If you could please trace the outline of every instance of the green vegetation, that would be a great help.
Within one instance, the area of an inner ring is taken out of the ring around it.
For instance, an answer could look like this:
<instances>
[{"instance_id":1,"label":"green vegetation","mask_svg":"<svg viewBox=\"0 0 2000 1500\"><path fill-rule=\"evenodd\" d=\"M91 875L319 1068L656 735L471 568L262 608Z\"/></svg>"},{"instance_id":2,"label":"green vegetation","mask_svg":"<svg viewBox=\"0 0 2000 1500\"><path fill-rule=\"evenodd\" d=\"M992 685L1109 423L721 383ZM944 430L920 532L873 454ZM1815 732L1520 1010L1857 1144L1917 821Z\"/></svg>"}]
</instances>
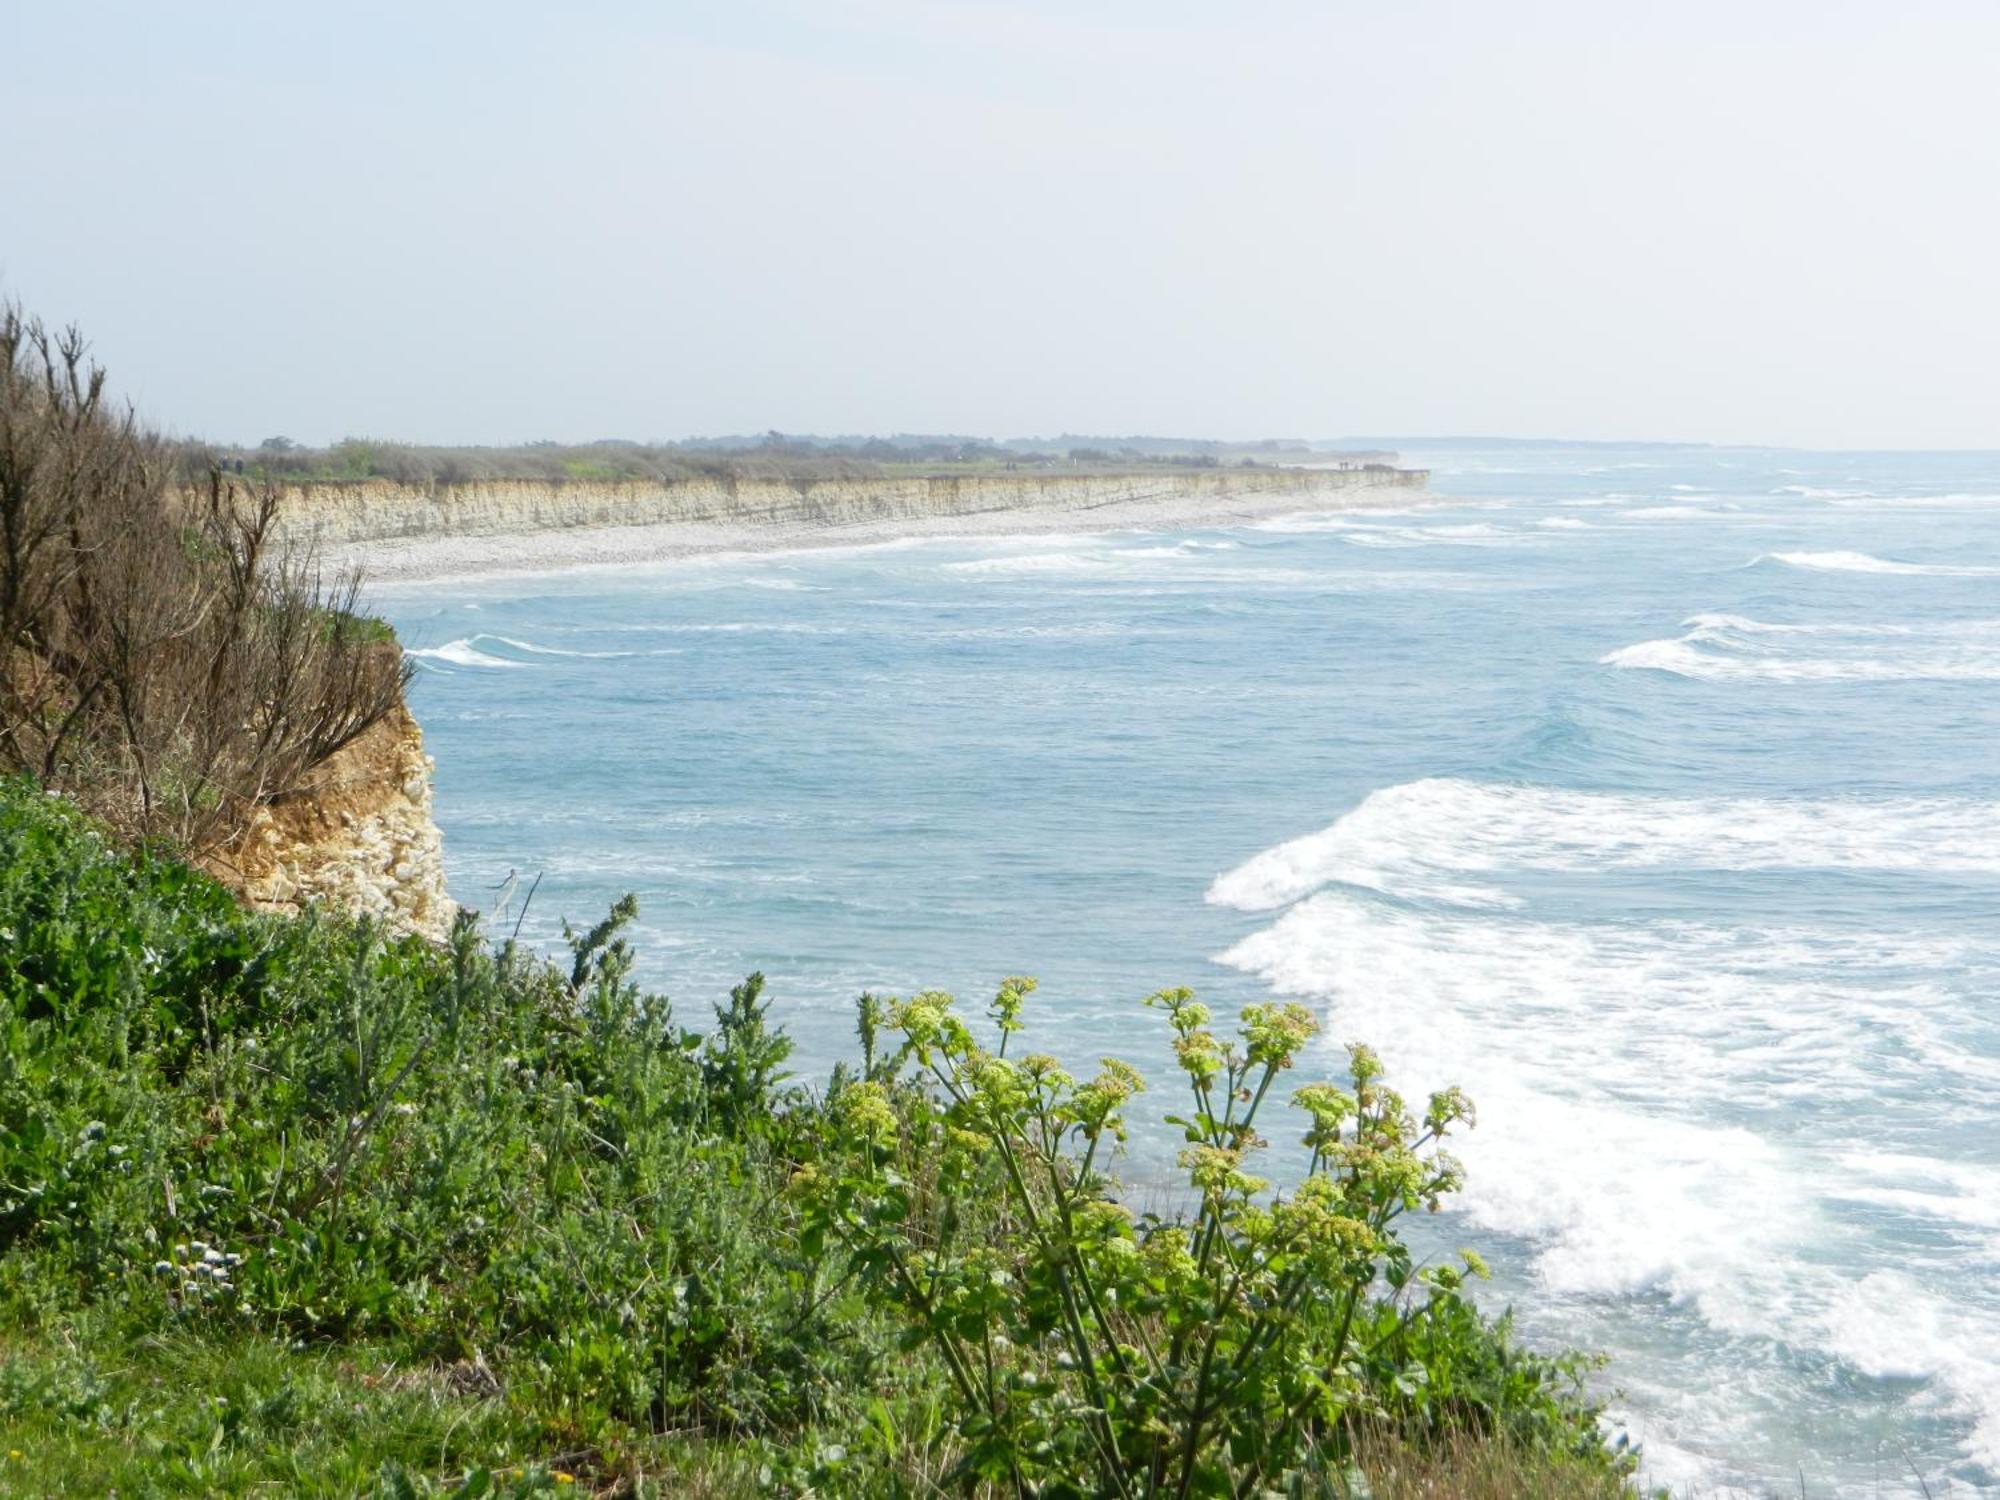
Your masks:
<instances>
[{"instance_id":1,"label":"green vegetation","mask_svg":"<svg viewBox=\"0 0 2000 1500\"><path fill-rule=\"evenodd\" d=\"M1330 462L1350 456L1281 444L1235 445L1193 441L1181 445L1158 439L994 442L975 438L800 438L771 433L760 439L720 439L654 444L614 441L569 445L544 442L512 446L428 446L351 436L320 450L275 437L254 448L192 449L188 462L194 472L218 462L228 473L295 483L340 484L379 480L421 487L519 479L555 484L574 482L671 482L691 479L801 481L1009 472L1074 473L1179 472L1280 462Z\"/></svg>"},{"instance_id":2,"label":"green vegetation","mask_svg":"<svg viewBox=\"0 0 2000 1500\"><path fill-rule=\"evenodd\" d=\"M68 803L21 779L0 783L0 1493L505 1495L589 1490L647 1495L1617 1495L1627 1456L1601 1447L1576 1361L1530 1354L1466 1300L1464 1266L1418 1267L1395 1234L1398 1215L1450 1193L1457 1170L1437 1144L1469 1111L1452 1092L1410 1114L1359 1048L1347 1086L1284 1083L1311 1021L1291 1008L1253 1006L1229 1043L1183 991L1155 998L1190 1095L1187 1216L1128 1215L1107 1173L1138 1074L1116 1062L1085 1082L1012 1048L1032 985L1010 979L976 1028L944 995L861 1000L859 1057L814 1093L783 1074L789 1048L753 975L696 1035L632 982L628 897L554 965L460 926L446 947L386 937L357 920L250 915L209 880L158 854L124 854ZM1277 1195L1249 1174L1262 1134L1305 1136L1308 1175Z\"/></svg>"}]
</instances>

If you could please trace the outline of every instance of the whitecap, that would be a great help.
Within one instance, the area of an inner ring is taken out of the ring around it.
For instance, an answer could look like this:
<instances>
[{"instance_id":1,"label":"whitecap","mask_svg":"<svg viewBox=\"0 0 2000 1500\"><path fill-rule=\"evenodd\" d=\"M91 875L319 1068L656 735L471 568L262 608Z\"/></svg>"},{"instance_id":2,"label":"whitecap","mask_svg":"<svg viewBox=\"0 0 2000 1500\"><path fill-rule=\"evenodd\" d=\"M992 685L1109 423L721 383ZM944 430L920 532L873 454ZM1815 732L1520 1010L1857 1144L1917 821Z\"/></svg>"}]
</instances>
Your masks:
<instances>
[{"instance_id":1,"label":"whitecap","mask_svg":"<svg viewBox=\"0 0 2000 1500\"><path fill-rule=\"evenodd\" d=\"M477 649L473 642L481 637L456 639L436 648L407 648L404 655L423 661L439 661L458 666L501 669L522 667L526 664L487 654Z\"/></svg>"},{"instance_id":2,"label":"whitecap","mask_svg":"<svg viewBox=\"0 0 2000 1500\"><path fill-rule=\"evenodd\" d=\"M1283 906L1335 881L1393 893L1487 905L1504 904L1511 898L1488 884L1461 878L1505 869L1575 871L1668 867L1735 870L1823 868L2000 872L2000 804L1936 798L1871 801L1837 799L1675 798L1431 778L1378 790L1327 829L1268 849L1215 879L1207 894L1212 903L1253 911Z\"/></svg>"},{"instance_id":3,"label":"whitecap","mask_svg":"<svg viewBox=\"0 0 2000 1500\"><path fill-rule=\"evenodd\" d=\"M1106 556L1062 553L991 557L943 564L943 571L960 574L1002 576L1053 574L1101 573L1114 566Z\"/></svg>"},{"instance_id":4,"label":"whitecap","mask_svg":"<svg viewBox=\"0 0 2000 1500\"><path fill-rule=\"evenodd\" d=\"M2000 576L2000 567L1980 565L1920 564L1884 559L1856 551L1837 550L1833 551L1801 551L1766 554L1765 558L1791 567L1815 571L1845 572L1913 576L1949 576L1972 577Z\"/></svg>"},{"instance_id":5,"label":"whitecap","mask_svg":"<svg viewBox=\"0 0 2000 1500\"><path fill-rule=\"evenodd\" d=\"M491 640L530 654L560 657L608 659L629 656L634 653L622 651L585 651L549 646L499 635L481 634L470 638L475 642L483 640Z\"/></svg>"},{"instance_id":6,"label":"whitecap","mask_svg":"<svg viewBox=\"0 0 2000 1500\"><path fill-rule=\"evenodd\" d=\"M1703 650L1693 643L1705 637L1700 630L1682 638L1645 641L1614 650L1600 658L1600 664L1625 669L1653 670L1705 681L1815 682L1932 680L1937 681L2000 681L2000 652L1942 656L1915 655L1891 659L1850 656L1836 658L1789 656L1751 656Z\"/></svg>"},{"instance_id":7,"label":"whitecap","mask_svg":"<svg viewBox=\"0 0 2000 1500\"><path fill-rule=\"evenodd\" d=\"M2000 619L1982 619L1912 623L1826 621L1810 623L1770 623L1731 613L1703 612L1684 620L1688 633L1676 641L1648 641L1612 652L1600 659L1603 664L1631 668L1649 668L1712 680L1750 679L1774 681L1903 680L1991 680L2000 677ZM1894 655L1870 655L1892 647ZM1833 654L1804 655L1801 649Z\"/></svg>"},{"instance_id":8,"label":"whitecap","mask_svg":"<svg viewBox=\"0 0 2000 1500\"><path fill-rule=\"evenodd\" d=\"M1916 1073L1938 1090L1974 1100L1986 1086L1935 1033L1938 1016L1969 1025L1980 997L1961 983L1967 964L1993 963L1958 940L1901 930L1872 933L1714 926L1666 920L1568 925L1491 912L1411 910L1371 896L1326 889L1295 905L1219 958L1284 992L1325 1002L1331 1039L1376 1042L1398 1087L1412 1095L1462 1082L1480 1105L1480 1124L1455 1144L1468 1172L1457 1206L1480 1228L1524 1239L1547 1304L1650 1295L1691 1311L1720 1336L1773 1347L1816 1347L1864 1377L1925 1383L1905 1399L1965 1427L1965 1454L1988 1464L2000 1421L2000 1342L1992 1310L1949 1304L1853 1222L1851 1207L1870 1198L1930 1215L1963 1245L1989 1232L1993 1169L1901 1160L1864 1161L1805 1130L1765 1128L1756 1111L1796 1099L1863 1112ZM1466 860L1536 860L1535 851L1473 841ZM1545 852L1575 839L1573 822L1560 815L1544 827ZM1863 830L1885 855L1888 829ZM1706 1398L1694 1391L1682 1410L1706 1410ZM1646 807L1660 816L1664 799L1624 799ZM1767 840L1792 836L1765 823Z\"/></svg>"}]
</instances>

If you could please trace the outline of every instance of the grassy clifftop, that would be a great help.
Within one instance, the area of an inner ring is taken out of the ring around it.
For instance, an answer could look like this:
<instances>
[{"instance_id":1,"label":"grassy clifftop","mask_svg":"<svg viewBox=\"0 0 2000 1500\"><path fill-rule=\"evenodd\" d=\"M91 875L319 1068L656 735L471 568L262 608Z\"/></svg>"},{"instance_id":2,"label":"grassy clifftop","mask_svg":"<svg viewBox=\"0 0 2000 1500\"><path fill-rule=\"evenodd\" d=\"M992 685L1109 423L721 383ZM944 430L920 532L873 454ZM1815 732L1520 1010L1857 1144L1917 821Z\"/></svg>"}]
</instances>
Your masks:
<instances>
[{"instance_id":1,"label":"grassy clifftop","mask_svg":"<svg viewBox=\"0 0 2000 1500\"><path fill-rule=\"evenodd\" d=\"M1324 1186L1280 1198L1238 1181L1251 1142L1218 1136L1195 1145L1193 1219L1131 1220L1102 1172L1131 1070L1064 1082L1033 1056L1002 1057L1029 987L1010 980L988 1021L961 1020L943 996L862 1003L863 1048L823 1089L793 1082L755 977L718 1007L704 1036L630 983L624 904L554 964L488 942L467 922L441 947L334 916L263 917L177 862L120 852L68 804L16 779L0 784L0 1485L7 1494L525 1494L582 1488L621 1494L1224 1494L1260 1482L1297 1494L1424 1494L1612 1495L1621 1486L1567 1362L1528 1354L1463 1299L1459 1277L1411 1267L1390 1224L1401 1195L1449 1191L1449 1167L1417 1137L1391 1142L1401 1105L1357 1064L1355 1093L1322 1088L1271 1132L1315 1131ZM1246 1053L1218 1048L1221 1069L1277 1062L1300 1018L1273 1011L1246 1020ZM1179 1000L1167 1035L1197 1064L1213 1039ZM1102 1443L1115 1444L1131 1479L1108 1487Z\"/></svg>"}]
</instances>

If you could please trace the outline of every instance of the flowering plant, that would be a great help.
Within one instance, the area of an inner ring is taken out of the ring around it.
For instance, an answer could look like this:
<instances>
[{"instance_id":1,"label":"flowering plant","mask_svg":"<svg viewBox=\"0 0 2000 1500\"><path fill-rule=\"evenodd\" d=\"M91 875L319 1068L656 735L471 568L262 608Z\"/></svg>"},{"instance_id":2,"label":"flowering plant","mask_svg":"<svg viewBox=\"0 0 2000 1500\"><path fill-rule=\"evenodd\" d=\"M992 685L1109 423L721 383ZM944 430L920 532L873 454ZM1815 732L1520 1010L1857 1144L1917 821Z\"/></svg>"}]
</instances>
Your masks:
<instances>
[{"instance_id":1,"label":"flowering plant","mask_svg":"<svg viewBox=\"0 0 2000 1500\"><path fill-rule=\"evenodd\" d=\"M947 995L930 991L901 1002L864 1001L863 1027L872 1059L877 1026L901 1034L899 1053L840 1086L830 1101L836 1148L797 1181L818 1241L836 1243L949 1371L965 1478L1026 1494L1233 1495L1317 1489L1341 1479L1354 1420L1395 1418L1428 1379L1427 1330L1468 1327L1458 1289L1480 1261L1418 1270L1393 1225L1412 1208L1435 1209L1462 1174L1438 1143L1473 1112L1456 1088L1432 1095L1420 1117L1383 1081L1380 1060L1364 1046L1349 1048L1346 1086L1314 1081L1295 1091L1309 1155L1303 1179L1281 1194L1253 1171L1269 1096L1318 1027L1299 1005L1253 1005L1242 1012L1239 1037L1222 1040L1190 990L1162 991L1146 1003L1164 1013L1193 1107L1177 1117L1190 1210L1174 1217L1132 1214L1106 1174L1143 1076L1116 1058L1081 1080L1044 1054L1008 1057L1033 980L1008 979L988 1011L998 1043L984 1046Z\"/></svg>"}]
</instances>

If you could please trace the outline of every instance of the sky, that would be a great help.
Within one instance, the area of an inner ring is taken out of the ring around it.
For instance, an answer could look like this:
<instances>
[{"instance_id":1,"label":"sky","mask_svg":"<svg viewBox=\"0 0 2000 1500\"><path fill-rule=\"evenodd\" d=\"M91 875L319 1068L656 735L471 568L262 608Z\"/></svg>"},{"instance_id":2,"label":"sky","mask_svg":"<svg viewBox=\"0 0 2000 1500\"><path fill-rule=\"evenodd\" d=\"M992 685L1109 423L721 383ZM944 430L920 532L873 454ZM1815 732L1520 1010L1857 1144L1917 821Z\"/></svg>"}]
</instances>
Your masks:
<instances>
[{"instance_id":1,"label":"sky","mask_svg":"<svg viewBox=\"0 0 2000 1500\"><path fill-rule=\"evenodd\" d=\"M2000 5L1991 0L1680 0L1208 0L731 0L641 3L0 2L6 141L0 148L0 295L85 330L118 387L164 428L213 440L379 438L470 444L759 432L1137 433L1234 438L1467 433L1876 447L2000 447Z\"/></svg>"}]
</instances>

